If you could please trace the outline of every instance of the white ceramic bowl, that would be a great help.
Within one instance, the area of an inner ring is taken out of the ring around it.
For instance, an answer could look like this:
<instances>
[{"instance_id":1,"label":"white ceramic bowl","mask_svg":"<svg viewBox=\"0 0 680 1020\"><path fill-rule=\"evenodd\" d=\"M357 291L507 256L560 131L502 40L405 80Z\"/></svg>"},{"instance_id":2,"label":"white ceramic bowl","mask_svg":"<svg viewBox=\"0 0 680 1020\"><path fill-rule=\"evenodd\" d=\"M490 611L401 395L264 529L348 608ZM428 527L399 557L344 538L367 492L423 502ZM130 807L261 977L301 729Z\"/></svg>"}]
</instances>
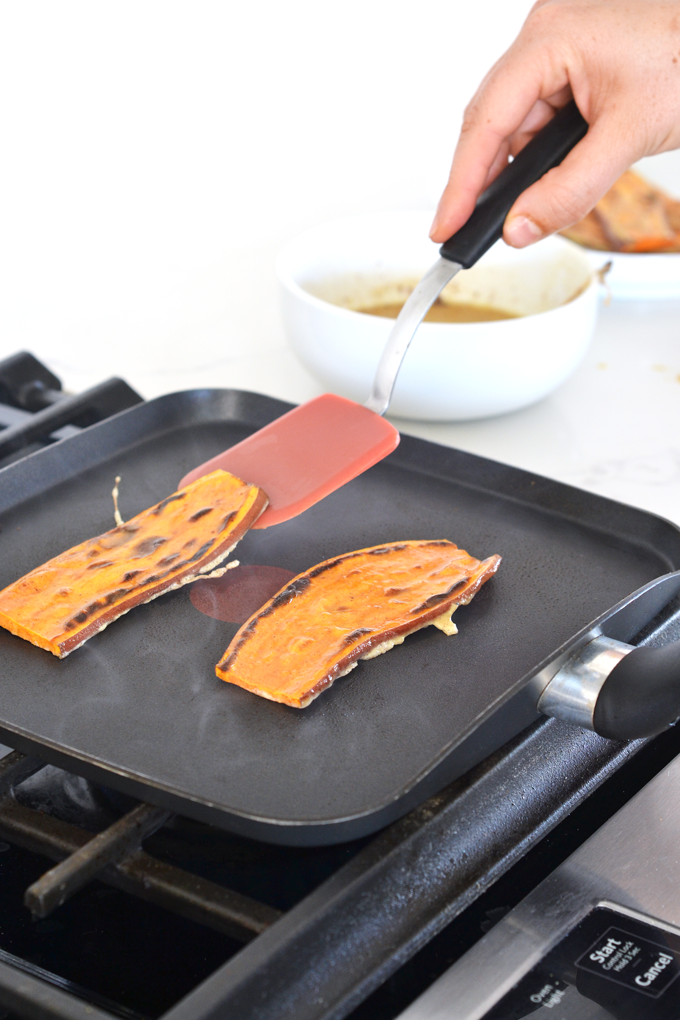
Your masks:
<instances>
[{"instance_id":1,"label":"white ceramic bowl","mask_svg":"<svg viewBox=\"0 0 680 1020\"><path fill-rule=\"evenodd\" d=\"M607 275L607 284L612 296L617 299L642 300L663 300L680 298L680 253L629 253L607 252L586 248L582 248L590 260L593 267L598 269L611 260L611 269Z\"/></svg>"},{"instance_id":2,"label":"white ceramic bowl","mask_svg":"<svg viewBox=\"0 0 680 1020\"><path fill-rule=\"evenodd\" d=\"M421 420L450 421L480 418L512 411L540 400L563 382L581 361L593 334L598 298L596 281L587 254L563 238L550 238L520 252L498 242L473 269L460 273L449 286L463 299L521 313L523 317L482 323L422 323L403 362L388 414L392 416ZM302 363L330 390L363 403L368 398L377 364L393 321L351 309L394 279L416 282L438 257L438 248L427 239L431 213L401 212L350 217L317 227L290 241L277 260L285 328L291 344Z\"/></svg>"}]
</instances>

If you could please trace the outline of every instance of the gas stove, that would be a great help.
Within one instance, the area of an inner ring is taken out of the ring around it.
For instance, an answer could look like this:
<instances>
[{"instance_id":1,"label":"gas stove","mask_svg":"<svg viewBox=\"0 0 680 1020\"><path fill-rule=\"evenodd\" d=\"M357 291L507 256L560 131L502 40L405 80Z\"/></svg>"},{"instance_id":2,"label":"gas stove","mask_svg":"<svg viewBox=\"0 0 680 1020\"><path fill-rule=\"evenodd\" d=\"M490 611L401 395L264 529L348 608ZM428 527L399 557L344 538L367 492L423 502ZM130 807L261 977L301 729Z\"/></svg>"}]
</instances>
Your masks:
<instances>
[{"instance_id":1,"label":"gas stove","mask_svg":"<svg viewBox=\"0 0 680 1020\"><path fill-rule=\"evenodd\" d=\"M45 1018L163 1017L186 1020L208 1017L387 1020L399 1015L680 752L680 732L673 728L655 739L618 743L552 719L542 719L449 786L376 835L325 847L282 847L231 834L132 798L9 748L0 765L0 1003L10 1015ZM142 401L123 380L112 380L75 397L62 394L60 380L30 355L20 354L0 364L0 467ZM635 641L659 645L679 636L680 608L675 601Z\"/></svg>"}]
</instances>

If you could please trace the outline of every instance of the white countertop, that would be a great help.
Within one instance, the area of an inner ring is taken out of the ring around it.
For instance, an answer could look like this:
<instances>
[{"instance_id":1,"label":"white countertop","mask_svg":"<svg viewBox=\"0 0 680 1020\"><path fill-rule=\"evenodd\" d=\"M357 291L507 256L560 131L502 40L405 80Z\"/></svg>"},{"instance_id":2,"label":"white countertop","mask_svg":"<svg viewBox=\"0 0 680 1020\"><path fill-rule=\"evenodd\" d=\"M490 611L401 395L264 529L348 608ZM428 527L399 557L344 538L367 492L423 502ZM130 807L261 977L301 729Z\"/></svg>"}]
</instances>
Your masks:
<instances>
[{"instance_id":1,"label":"white countertop","mask_svg":"<svg viewBox=\"0 0 680 1020\"><path fill-rule=\"evenodd\" d=\"M656 513L680 524L680 301L651 302L613 301L609 307L602 304L593 343L577 372L547 399L520 412L484 421L456 424L407 424L405 431L521 467Z\"/></svg>"}]
</instances>

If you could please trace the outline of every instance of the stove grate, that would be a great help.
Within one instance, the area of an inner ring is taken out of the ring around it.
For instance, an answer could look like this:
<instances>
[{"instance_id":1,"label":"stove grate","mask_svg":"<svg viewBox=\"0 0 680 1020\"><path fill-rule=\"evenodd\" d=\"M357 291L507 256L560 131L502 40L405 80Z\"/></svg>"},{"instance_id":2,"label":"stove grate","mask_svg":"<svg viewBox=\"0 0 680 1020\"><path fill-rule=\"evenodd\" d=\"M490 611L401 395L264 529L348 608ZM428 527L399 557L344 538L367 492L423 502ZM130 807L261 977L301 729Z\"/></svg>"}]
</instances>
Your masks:
<instances>
[{"instance_id":1,"label":"stove grate","mask_svg":"<svg viewBox=\"0 0 680 1020\"><path fill-rule=\"evenodd\" d=\"M107 829L97 835L45 813L18 803L14 795L15 786L45 767L45 763L15 751L0 761L0 837L24 848L62 863L45 874L26 891L24 903L36 917L45 918L86 883L95 878L229 936L240 942L246 942L260 934L280 917L280 911L152 857L141 850L141 842L169 819L169 812L141 804Z\"/></svg>"},{"instance_id":2,"label":"stove grate","mask_svg":"<svg viewBox=\"0 0 680 1020\"><path fill-rule=\"evenodd\" d=\"M39 448L46 443L68 437L81 429L141 402L143 398L124 381L114 377L79 394L68 395L62 391L60 380L28 352L22 352L0 362L0 467Z\"/></svg>"},{"instance_id":3,"label":"stove grate","mask_svg":"<svg viewBox=\"0 0 680 1020\"><path fill-rule=\"evenodd\" d=\"M344 865L285 914L226 889L159 860L134 847L116 863L102 861L98 879L208 926L250 942L163 1016L165 1020L209 1020L225 1015L262 1020L340 1020L464 910L645 743L618 744L550 719L539 723L468 774L369 841ZM43 764L15 752L0 764L0 836L29 850L63 861L98 839L91 832L18 803L14 791ZM51 987L39 991L40 981L0 964L0 1005L32 1020L84 1020L77 992ZM97 1008L88 1020L104 1020L111 1015ZM129 831L131 811L124 820Z\"/></svg>"}]
</instances>

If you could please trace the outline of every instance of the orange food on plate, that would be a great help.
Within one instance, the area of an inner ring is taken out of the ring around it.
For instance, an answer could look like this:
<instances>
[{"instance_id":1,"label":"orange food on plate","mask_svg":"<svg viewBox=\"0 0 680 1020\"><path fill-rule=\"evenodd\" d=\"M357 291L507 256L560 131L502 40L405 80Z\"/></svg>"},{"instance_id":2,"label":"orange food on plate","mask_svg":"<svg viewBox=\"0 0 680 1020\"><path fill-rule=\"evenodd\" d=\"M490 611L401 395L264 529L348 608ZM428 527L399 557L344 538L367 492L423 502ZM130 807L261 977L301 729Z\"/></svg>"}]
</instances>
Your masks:
<instances>
[{"instance_id":1,"label":"orange food on plate","mask_svg":"<svg viewBox=\"0 0 680 1020\"><path fill-rule=\"evenodd\" d=\"M458 632L450 617L457 606L468 603L483 583L497 570L501 558L496 554L481 562L448 540L414 540L387 544L351 552L324 562L297 576L244 624L233 639L216 669L217 676L263 697L302 709L326 688L357 665L359 659L367 659L388 651L411 633L432 624L448 635Z\"/></svg>"},{"instance_id":2,"label":"orange food on plate","mask_svg":"<svg viewBox=\"0 0 680 1020\"><path fill-rule=\"evenodd\" d=\"M602 227L601 222L594 208L581 221L561 232L564 236L582 246L603 251L610 251L611 247Z\"/></svg>"},{"instance_id":3,"label":"orange food on plate","mask_svg":"<svg viewBox=\"0 0 680 1020\"><path fill-rule=\"evenodd\" d=\"M670 252L680 251L680 203L630 169L624 173L584 219L562 232L564 236L584 246L598 250L633 253Z\"/></svg>"},{"instance_id":4,"label":"orange food on plate","mask_svg":"<svg viewBox=\"0 0 680 1020\"><path fill-rule=\"evenodd\" d=\"M228 568L219 566L269 502L263 490L219 469L192 483L114 529L65 551L0 591L0 625L16 635L62 658L130 609L200 577L217 576Z\"/></svg>"}]
</instances>

